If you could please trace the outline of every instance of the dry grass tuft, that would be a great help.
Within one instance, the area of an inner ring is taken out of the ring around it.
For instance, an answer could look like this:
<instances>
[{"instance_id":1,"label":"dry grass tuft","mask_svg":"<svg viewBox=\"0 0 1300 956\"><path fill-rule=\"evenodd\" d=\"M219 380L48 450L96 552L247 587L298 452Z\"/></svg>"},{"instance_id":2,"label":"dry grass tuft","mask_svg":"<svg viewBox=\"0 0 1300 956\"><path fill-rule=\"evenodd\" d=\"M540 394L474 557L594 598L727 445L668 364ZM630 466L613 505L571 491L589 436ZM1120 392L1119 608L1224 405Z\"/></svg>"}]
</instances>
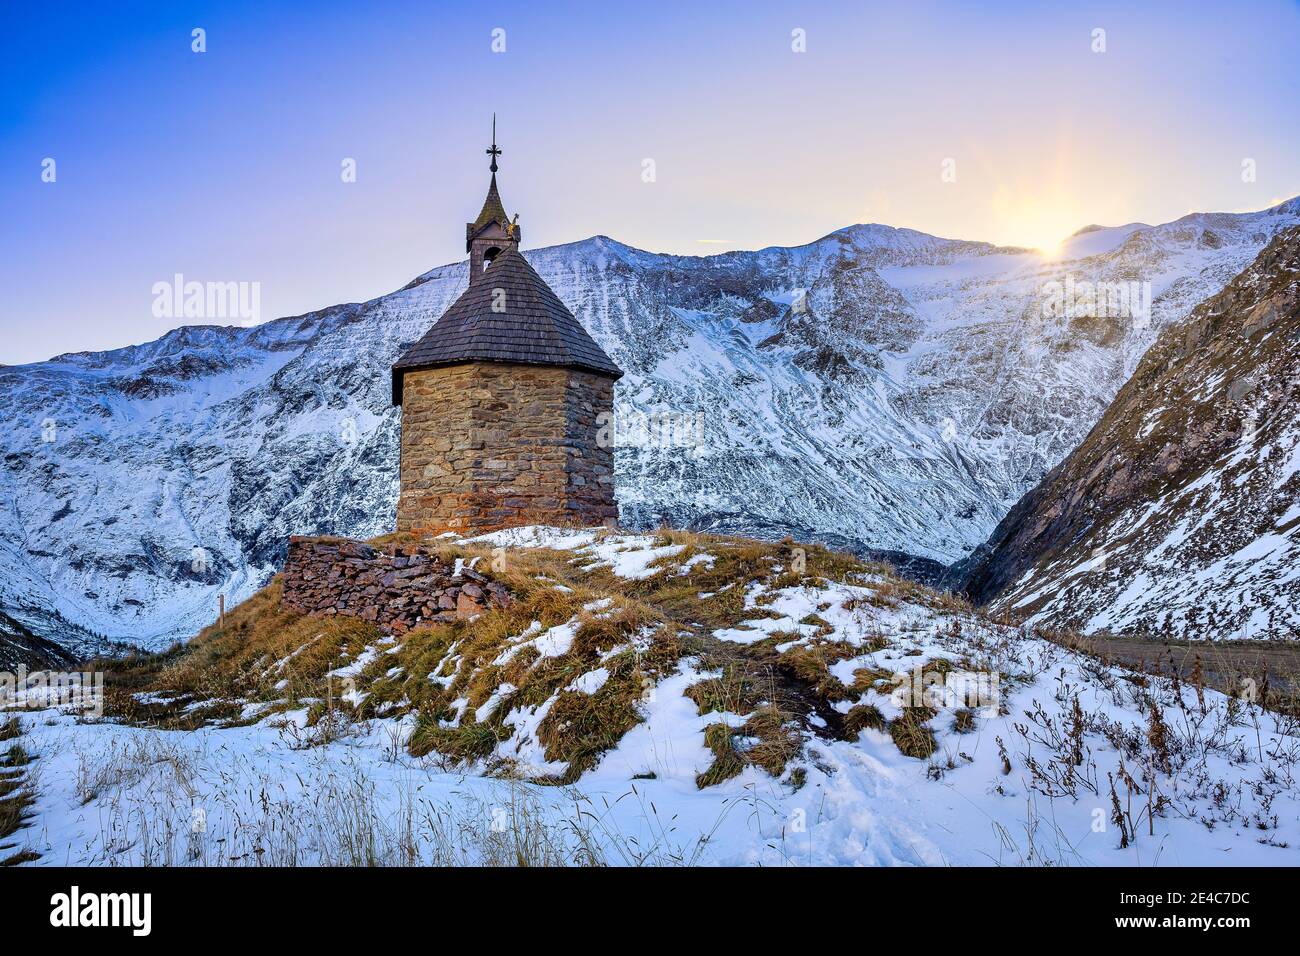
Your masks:
<instances>
[{"instance_id":1,"label":"dry grass tuft","mask_svg":"<svg viewBox=\"0 0 1300 956\"><path fill-rule=\"evenodd\" d=\"M744 657L737 657L720 662L720 676L708 678L690 685L683 694L694 702L700 715L713 712L732 713L739 715L749 715L764 702L773 699L776 693L772 667Z\"/></svg>"},{"instance_id":2,"label":"dry grass tuft","mask_svg":"<svg viewBox=\"0 0 1300 956\"><path fill-rule=\"evenodd\" d=\"M788 713L771 704L765 704L754 711L742 726L734 728L721 721L709 725L705 731L705 746L715 755L712 764L695 778L700 789L720 783L737 775L748 765L759 767L774 777L781 777L787 764L802 752L803 740L800 724Z\"/></svg>"},{"instance_id":3,"label":"dry grass tuft","mask_svg":"<svg viewBox=\"0 0 1300 956\"><path fill-rule=\"evenodd\" d=\"M31 816L30 809L34 801L35 796L29 773L24 770L33 759L18 741L24 732L21 719L15 716L0 724L0 741L8 742L10 746L0 761L0 841L4 840L26 826ZM24 849L0 858L0 866L8 866L40 858L38 854ZM0 843L0 849L12 849L13 844Z\"/></svg>"},{"instance_id":4,"label":"dry grass tuft","mask_svg":"<svg viewBox=\"0 0 1300 956\"><path fill-rule=\"evenodd\" d=\"M715 758L710 767L696 776L696 785L700 789L721 783L738 775L744 770L745 762L736 748L733 739L733 731L727 724L720 722L708 725L704 735L705 746L713 753Z\"/></svg>"},{"instance_id":5,"label":"dry grass tuft","mask_svg":"<svg viewBox=\"0 0 1300 956\"><path fill-rule=\"evenodd\" d=\"M818 696L830 702L835 702L856 698L859 694L851 690L829 672L830 666L840 661L859 655L863 651L848 642L815 641L790 648L777 658L778 667L789 672L805 685L809 685Z\"/></svg>"},{"instance_id":6,"label":"dry grass tuft","mask_svg":"<svg viewBox=\"0 0 1300 956\"><path fill-rule=\"evenodd\" d=\"M743 757L746 763L760 767L774 777L779 777L784 771L787 763L802 751L803 740L798 723L791 720L791 716L772 705L767 705L755 711L738 732L746 738L756 738L757 742L743 751Z\"/></svg>"},{"instance_id":7,"label":"dry grass tuft","mask_svg":"<svg viewBox=\"0 0 1300 956\"><path fill-rule=\"evenodd\" d=\"M927 759L936 751L937 745L933 732L925 723L935 716L935 711L927 707L906 707L901 716L889 722L888 727L890 735L899 751L905 755L919 759Z\"/></svg>"},{"instance_id":8,"label":"dry grass tuft","mask_svg":"<svg viewBox=\"0 0 1300 956\"><path fill-rule=\"evenodd\" d=\"M844 716L841 731L842 738L849 741L856 741L863 730L868 728L883 731L887 728L886 721L878 707L871 704L860 704L851 708Z\"/></svg>"},{"instance_id":9,"label":"dry grass tuft","mask_svg":"<svg viewBox=\"0 0 1300 956\"><path fill-rule=\"evenodd\" d=\"M12 716L0 724L0 742L6 742L17 739L22 733L22 728L21 719L16 716Z\"/></svg>"},{"instance_id":10,"label":"dry grass tuft","mask_svg":"<svg viewBox=\"0 0 1300 956\"><path fill-rule=\"evenodd\" d=\"M974 710L967 708L961 708L955 712L953 720L953 729L956 733L965 734L973 732L976 728L976 714Z\"/></svg>"}]
</instances>

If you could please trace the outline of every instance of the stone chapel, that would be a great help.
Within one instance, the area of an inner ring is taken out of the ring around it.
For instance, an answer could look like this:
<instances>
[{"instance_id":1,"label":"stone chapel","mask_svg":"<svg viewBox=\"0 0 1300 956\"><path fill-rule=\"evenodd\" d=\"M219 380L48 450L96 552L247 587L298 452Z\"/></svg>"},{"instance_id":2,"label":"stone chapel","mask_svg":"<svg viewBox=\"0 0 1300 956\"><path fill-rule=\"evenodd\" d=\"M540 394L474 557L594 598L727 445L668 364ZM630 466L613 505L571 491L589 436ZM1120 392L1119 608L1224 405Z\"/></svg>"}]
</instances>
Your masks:
<instances>
[{"instance_id":1,"label":"stone chapel","mask_svg":"<svg viewBox=\"0 0 1300 956\"><path fill-rule=\"evenodd\" d=\"M401 407L400 490L397 511L397 531L480 532L527 524L591 525L612 524L618 515L613 482L613 455L612 436L613 385L623 374L519 251L521 227L506 214L497 186L498 155L494 128L488 195L477 218L465 226L470 280L466 290L392 368L392 402Z\"/></svg>"}]
</instances>

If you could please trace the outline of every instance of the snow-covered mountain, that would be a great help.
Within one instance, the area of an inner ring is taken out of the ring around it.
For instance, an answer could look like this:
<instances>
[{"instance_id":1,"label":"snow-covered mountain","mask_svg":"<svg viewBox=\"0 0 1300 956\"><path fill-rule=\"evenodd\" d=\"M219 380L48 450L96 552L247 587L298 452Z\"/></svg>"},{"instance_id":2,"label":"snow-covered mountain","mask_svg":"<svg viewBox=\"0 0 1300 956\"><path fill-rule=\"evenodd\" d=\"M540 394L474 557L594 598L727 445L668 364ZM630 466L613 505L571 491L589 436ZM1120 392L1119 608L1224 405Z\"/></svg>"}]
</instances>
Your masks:
<instances>
[{"instance_id":1,"label":"snow-covered mountain","mask_svg":"<svg viewBox=\"0 0 1300 956\"><path fill-rule=\"evenodd\" d=\"M1300 229L1280 233L1248 268L1176 327L1165 330L1085 442L1013 509L984 548L965 563L965 585L973 596L1047 625L1092 631L1138 631L1182 637L1300 638L1300 299Z\"/></svg>"},{"instance_id":2,"label":"snow-covered mountain","mask_svg":"<svg viewBox=\"0 0 1300 956\"><path fill-rule=\"evenodd\" d=\"M1083 229L1054 257L876 225L849 227L808 245L698 258L646 253L602 237L526 253L529 260L625 371L616 399L628 445L617 449L617 484L625 526L675 525L769 536L786 534L951 563L983 542L1012 505L1085 437L1161 329L1222 288L1281 228L1300 222L1300 200L1254 214L1194 214L1170 224ZM389 366L451 303L467 282L464 263L438 267L391 295L250 328L184 327L140 346L0 369L4 450L0 478L0 608L39 633L84 650L102 635L152 647L188 635L215 616L219 592L231 603L248 595L275 570L289 533L377 534L393 526L399 416L389 403ZM1102 317L1050 314L1042 306L1053 283L1150 283L1150 314Z\"/></svg>"}]
</instances>

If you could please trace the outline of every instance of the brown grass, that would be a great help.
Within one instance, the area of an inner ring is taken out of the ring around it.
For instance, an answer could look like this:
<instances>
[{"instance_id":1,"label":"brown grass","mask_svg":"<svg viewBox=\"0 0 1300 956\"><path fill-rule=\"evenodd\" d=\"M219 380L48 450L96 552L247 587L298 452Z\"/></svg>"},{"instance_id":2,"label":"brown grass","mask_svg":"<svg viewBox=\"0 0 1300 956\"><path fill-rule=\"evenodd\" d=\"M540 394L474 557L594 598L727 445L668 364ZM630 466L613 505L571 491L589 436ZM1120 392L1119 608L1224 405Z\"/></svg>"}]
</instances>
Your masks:
<instances>
[{"instance_id":1,"label":"brown grass","mask_svg":"<svg viewBox=\"0 0 1300 956\"><path fill-rule=\"evenodd\" d=\"M845 740L856 741L863 730L868 728L882 731L886 729L886 721L878 707L871 704L860 704L853 707L845 714L842 726L842 735Z\"/></svg>"},{"instance_id":2,"label":"brown grass","mask_svg":"<svg viewBox=\"0 0 1300 956\"><path fill-rule=\"evenodd\" d=\"M30 808L35 798L28 774L24 770L33 759L18 741L23 733L22 720L15 716L0 724L0 740L9 743L8 749L0 759L0 842L9 837L25 826L30 818ZM37 854L25 850L0 858L0 866L8 866L38 858ZM0 849L11 849L13 844L0 843Z\"/></svg>"},{"instance_id":3,"label":"brown grass","mask_svg":"<svg viewBox=\"0 0 1300 956\"><path fill-rule=\"evenodd\" d=\"M481 761L505 769L512 758L497 747L515 732L507 721L516 710L552 703L536 734L547 760L567 765L551 783L574 781L642 719L642 697L688 653L719 675L698 682L685 691L701 713L724 712L748 717L742 728L706 731L715 762L700 776L707 784L729 778L749 763L777 776L800 751L805 733L852 734L852 728L885 726L876 709L864 704L850 710L841 725L829 705L881 687L893 674L859 668L850 687L830 674L833 664L884 646L883 638L862 647L828 639L833 631L819 612L800 622L817 630L813 638L778 655L775 646L795 635L776 635L744 647L716 640L711 632L775 614L759 602L746 608L746 590L758 580L770 589L839 581L867 586L865 603L892 606L900 601L951 603L952 599L890 577L887 568L819 547L667 530L657 533L657 543L684 549L657 562L654 574L637 582L618 578L607 568L582 569L588 559L545 548L498 550L479 545L393 534L374 540L375 546L422 543L445 561L480 559L478 567L511 589L515 603L467 620L418 628L404 635L354 678L366 696L355 712L338 700L342 687L326 673L350 661L383 637L374 626L349 617L310 618L282 607L279 577L186 645L100 664L105 671L109 714L121 720L170 729L187 729L211 722L236 723L246 701L267 704L256 716L309 705L309 723L341 714L347 721L415 714L417 721L409 751L458 763ZM545 629L576 621L573 643L562 656L544 657L522 637L536 621ZM929 730L906 718L889 729L905 752L923 753ZM575 679L602 665L610 676L594 694L565 690ZM684 562L706 552L715 560L678 573ZM498 703L479 723L473 713L496 695ZM141 703L135 696L144 690L162 696L162 702ZM588 612L583 606L607 598L609 606ZM637 640L641 651L622 650ZM814 711L825 719L810 724Z\"/></svg>"},{"instance_id":4,"label":"brown grass","mask_svg":"<svg viewBox=\"0 0 1300 956\"><path fill-rule=\"evenodd\" d=\"M749 738L757 738L757 742L744 751L742 755L746 763L760 767L773 776L778 778L784 771L787 763L802 751L803 740L799 724L791 719L791 715L769 704L755 711L740 729L739 734Z\"/></svg>"},{"instance_id":5,"label":"brown grass","mask_svg":"<svg viewBox=\"0 0 1300 956\"><path fill-rule=\"evenodd\" d=\"M813 642L792 647L777 658L778 666L791 673L803 683L812 687L816 694L827 701L834 702L856 698L859 694L849 689L837 678L830 674L829 669L832 664L862 654L863 650L847 642L836 642L814 639Z\"/></svg>"},{"instance_id":6,"label":"brown grass","mask_svg":"<svg viewBox=\"0 0 1300 956\"><path fill-rule=\"evenodd\" d=\"M960 734L965 734L973 732L976 728L976 715L974 710L967 708L962 708L955 712L953 720L953 730Z\"/></svg>"},{"instance_id":7,"label":"brown grass","mask_svg":"<svg viewBox=\"0 0 1300 956\"><path fill-rule=\"evenodd\" d=\"M888 728L890 735L899 751L905 755L919 759L925 759L931 756L938 747L933 732L925 723L936 715L929 707L906 707L901 716L889 722Z\"/></svg>"},{"instance_id":8,"label":"brown grass","mask_svg":"<svg viewBox=\"0 0 1300 956\"><path fill-rule=\"evenodd\" d=\"M696 784L699 789L718 784L738 775L744 770L745 762L734 745L732 729L725 723L719 722L710 725L705 729L704 739L705 745L714 755L714 760L710 766L696 777Z\"/></svg>"},{"instance_id":9,"label":"brown grass","mask_svg":"<svg viewBox=\"0 0 1300 956\"><path fill-rule=\"evenodd\" d=\"M22 726L21 719L16 716L12 716L0 723L0 742L6 742L17 739L22 733Z\"/></svg>"},{"instance_id":10,"label":"brown grass","mask_svg":"<svg viewBox=\"0 0 1300 956\"><path fill-rule=\"evenodd\" d=\"M772 667L745 657L736 657L719 661L720 676L707 678L688 687L683 693L697 705L697 712L701 715L712 712L725 712L740 715L750 714L764 702L772 699L776 692Z\"/></svg>"},{"instance_id":11,"label":"brown grass","mask_svg":"<svg viewBox=\"0 0 1300 956\"><path fill-rule=\"evenodd\" d=\"M134 724L180 730L193 729L212 720L232 723L242 710L241 700L276 702L281 710L297 707L300 701L331 696L340 690L329 686L325 674L381 637L374 626L350 617L315 618L305 616L281 606L282 582L278 576L266 587L226 614L225 625L211 624L185 646L175 646L159 654L138 654L125 659L93 662L88 667L105 671L105 714ZM134 695L145 691L171 698L164 702L141 703ZM195 702L205 702L203 707L189 708Z\"/></svg>"}]
</instances>

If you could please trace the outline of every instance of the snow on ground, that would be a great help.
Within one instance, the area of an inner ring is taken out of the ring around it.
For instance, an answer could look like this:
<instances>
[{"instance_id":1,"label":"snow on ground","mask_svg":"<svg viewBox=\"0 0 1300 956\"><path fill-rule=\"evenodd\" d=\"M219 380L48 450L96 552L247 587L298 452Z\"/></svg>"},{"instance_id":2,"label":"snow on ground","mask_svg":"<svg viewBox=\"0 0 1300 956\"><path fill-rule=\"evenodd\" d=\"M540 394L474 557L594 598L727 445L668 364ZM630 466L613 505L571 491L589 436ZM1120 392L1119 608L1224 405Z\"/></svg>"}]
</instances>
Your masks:
<instances>
[{"instance_id":1,"label":"snow on ground","mask_svg":"<svg viewBox=\"0 0 1300 956\"><path fill-rule=\"evenodd\" d=\"M608 567L620 577L631 580L644 579L656 572L651 565L663 558L681 553L685 547L678 545L654 546L655 538L649 535L601 534L594 530L574 531L567 529L530 526L523 528L513 528L465 539L470 542L500 546L552 548L559 550L572 550L578 555L589 559L583 570L593 570L599 567Z\"/></svg>"},{"instance_id":2,"label":"snow on ground","mask_svg":"<svg viewBox=\"0 0 1300 956\"><path fill-rule=\"evenodd\" d=\"M726 865L1295 865L1300 862L1300 794L1293 775L1300 756L1300 727L1242 700L1101 665L1024 631L991 624L964 612L856 585L827 582L824 587L754 588L747 607L768 612L741 626L795 632L787 646L844 641L859 653L836 663L834 673L847 685L861 668L916 676L943 661L947 677L929 697L937 749L928 760L903 755L887 731L867 728L853 742L805 735L805 752L778 780L752 765L723 783L700 790L695 777L713 761L703 733L713 723L743 724L738 714L699 714L683 691L707 675L688 657L641 702L642 721L572 787L547 787L475 775L436 757L412 758L404 749L414 718L365 720L325 742L306 723L306 710L275 715L251 726L168 733L90 721L50 708L21 714L36 798L33 821L14 838L42 854L36 865L125 864L510 863L510 839L528 833L546 861ZM636 578L662 549L645 537L606 538L602 558ZM548 703L511 713L521 766L553 773L532 737ZM956 729L969 672L996 676L997 700L982 700L966 733ZM836 708L873 703L887 719L903 713L898 694L878 685ZM597 668L577 678L570 689L593 694L608 675ZM569 533L566 543L579 560L590 558L593 535ZM560 628L530 628L519 640L556 645ZM559 541L559 534L537 529L516 539ZM797 623L814 611L824 624Z\"/></svg>"}]
</instances>

